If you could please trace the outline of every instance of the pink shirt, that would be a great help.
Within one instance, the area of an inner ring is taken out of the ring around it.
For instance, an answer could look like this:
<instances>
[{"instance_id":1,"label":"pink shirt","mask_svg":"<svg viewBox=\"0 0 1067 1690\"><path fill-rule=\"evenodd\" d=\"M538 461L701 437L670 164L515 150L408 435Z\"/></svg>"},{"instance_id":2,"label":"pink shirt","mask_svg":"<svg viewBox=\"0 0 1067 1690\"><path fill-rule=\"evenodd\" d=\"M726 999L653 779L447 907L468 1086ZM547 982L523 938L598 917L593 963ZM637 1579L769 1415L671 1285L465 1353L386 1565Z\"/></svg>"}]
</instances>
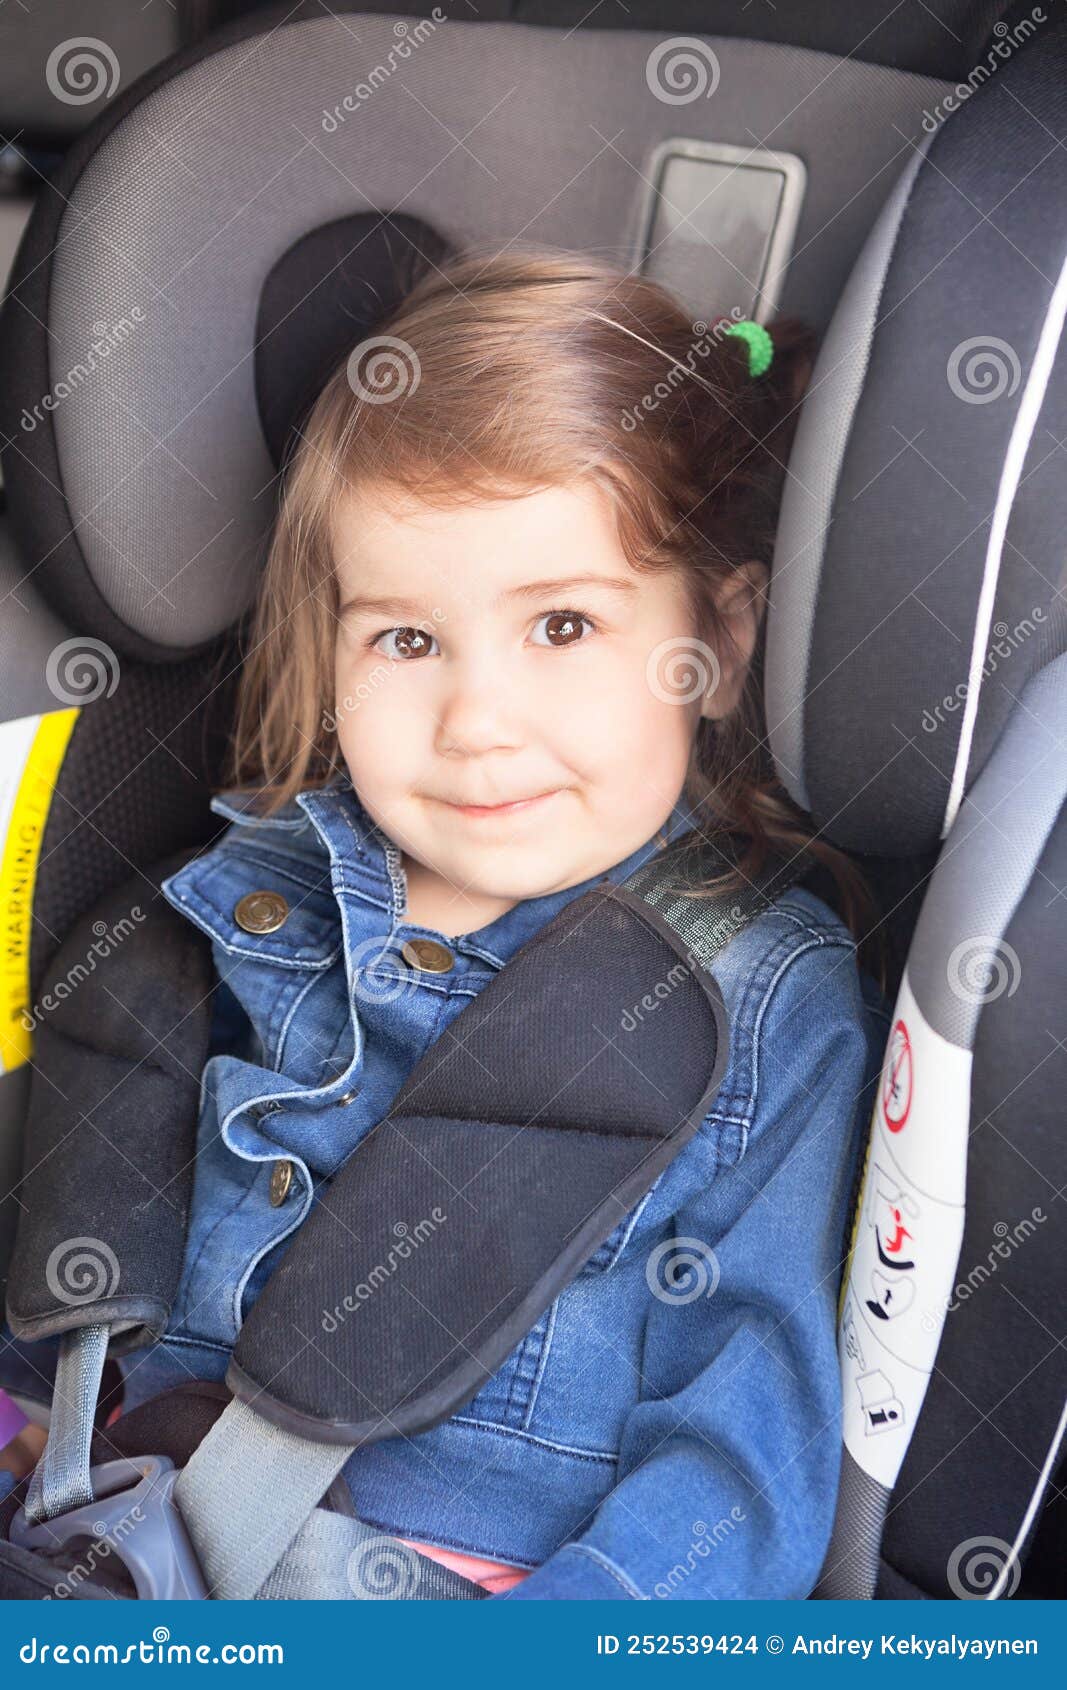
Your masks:
<instances>
[{"instance_id":1,"label":"pink shirt","mask_svg":"<svg viewBox=\"0 0 1067 1690\"><path fill-rule=\"evenodd\" d=\"M509 1589L529 1575L530 1569L519 1568L506 1563L478 1558L422 1542L400 1539L412 1548L489 1590L493 1594Z\"/></svg>"}]
</instances>

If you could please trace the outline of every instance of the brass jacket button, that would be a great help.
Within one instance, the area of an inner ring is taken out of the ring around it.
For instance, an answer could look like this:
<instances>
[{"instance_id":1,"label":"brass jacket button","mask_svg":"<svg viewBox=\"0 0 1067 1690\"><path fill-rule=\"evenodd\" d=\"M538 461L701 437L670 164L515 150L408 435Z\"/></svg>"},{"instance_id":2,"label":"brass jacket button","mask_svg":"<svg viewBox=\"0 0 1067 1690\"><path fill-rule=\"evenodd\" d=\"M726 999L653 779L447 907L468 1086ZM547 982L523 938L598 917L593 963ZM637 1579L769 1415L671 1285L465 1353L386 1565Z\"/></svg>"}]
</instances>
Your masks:
<instances>
[{"instance_id":1,"label":"brass jacket button","mask_svg":"<svg viewBox=\"0 0 1067 1690\"><path fill-rule=\"evenodd\" d=\"M293 1164L288 1158L274 1161L271 1173L269 1195L271 1205L276 1207L281 1205L285 1200L291 1185L293 1174Z\"/></svg>"},{"instance_id":2,"label":"brass jacket button","mask_svg":"<svg viewBox=\"0 0 1067 1690\"><path fill-rule=\"evenodd\" d=\"M454 964L454 955L450 948L434 940L425 938L417 938L403 942L401 946L401 954L409 965L420 971L435 973L447 972Z\"/></svg>"},{"instance_id":3,"label":"brass jacket button","mask_svg":"<svg viewBox=\"0 0 1067 1690\"><path fill-rule=\"evenodd\" d=\"M280 928L286 920L289 913L289 903L283 895L273 890L262 889L243 895L234 908L234 919L243 930L255 934L269 934Z\"/></svg>"}]
</instances>

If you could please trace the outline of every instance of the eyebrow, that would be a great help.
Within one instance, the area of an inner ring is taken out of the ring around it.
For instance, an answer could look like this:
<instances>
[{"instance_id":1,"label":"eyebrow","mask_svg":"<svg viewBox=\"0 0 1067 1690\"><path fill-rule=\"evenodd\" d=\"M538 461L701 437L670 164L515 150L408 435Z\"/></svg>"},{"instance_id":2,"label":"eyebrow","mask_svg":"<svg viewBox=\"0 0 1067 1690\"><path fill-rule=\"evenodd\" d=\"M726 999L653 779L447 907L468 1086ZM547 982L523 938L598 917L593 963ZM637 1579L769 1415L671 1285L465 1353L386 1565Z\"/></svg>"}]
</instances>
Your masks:
<instances>
[{"instance_id":1,"label":"eyebrow","mask_svg":"<svg viewBox=\"0 0 1067 1690\"><path fill-rule=\"evenodd\" d=\"M494 602L494 608L510 598L539 598L549 594L581 587L601 587L630 596L639 591L639 583L629 579L599 575L587 575L532 582L511 588L500 594ZM395 597L370 597L357 595L348 599L342 604L338 614L340 619L360 614L405 615L417 616L423 608L413 601Z\"/></svg>"}]
</instances>

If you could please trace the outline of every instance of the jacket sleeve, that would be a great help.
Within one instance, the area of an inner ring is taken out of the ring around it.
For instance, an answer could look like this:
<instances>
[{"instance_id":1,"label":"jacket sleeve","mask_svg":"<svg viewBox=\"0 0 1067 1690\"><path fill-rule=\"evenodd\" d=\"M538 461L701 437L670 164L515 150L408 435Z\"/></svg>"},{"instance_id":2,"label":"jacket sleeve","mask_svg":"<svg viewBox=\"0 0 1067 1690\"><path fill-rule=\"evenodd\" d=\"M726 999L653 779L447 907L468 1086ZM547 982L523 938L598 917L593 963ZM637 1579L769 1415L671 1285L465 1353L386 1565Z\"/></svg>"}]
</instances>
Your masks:
<instances>
[{"instance_id":1,"label":"jacket sleeve","mask_svg":"<svg viewBox=\"0 0 1067 1690\"><path fill-rule=\"evenodd\" d=\"M840 1379L836 1345L836 1307L847 1238L853 1180L880 1058L881 1029L866 1015L852 946L808 930L809 944L795 953L769 989L756 1021L759 1082L744 1155L675 1216L674 1246L656 1245L657 1267L650 1262L642 1396L624 1425L616 1483L585 1530L511 1590L489 1599L805 1598L816 1583L829 1542L836 1502L841 1450Z\"/></svg>"}]
</instances>

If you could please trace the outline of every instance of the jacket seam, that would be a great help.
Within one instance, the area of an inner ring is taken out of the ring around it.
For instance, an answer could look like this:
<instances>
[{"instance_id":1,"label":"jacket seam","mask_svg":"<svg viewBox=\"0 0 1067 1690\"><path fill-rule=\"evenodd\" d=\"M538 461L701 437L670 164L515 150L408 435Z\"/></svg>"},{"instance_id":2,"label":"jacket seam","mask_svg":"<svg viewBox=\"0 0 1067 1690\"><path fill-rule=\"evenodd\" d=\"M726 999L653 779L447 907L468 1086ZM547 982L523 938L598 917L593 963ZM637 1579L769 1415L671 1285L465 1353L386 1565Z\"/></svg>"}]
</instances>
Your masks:
<instances>
[{"instance_id":1,"label":"jacket seam","mask_svg":"<svg viewBox=\"0 0 1067 1690\"><path fill-rule=\"evenodd\" d=\"M537 1398L546 1367L554 1335L558 1305L558 1297L549 1305L544 1335L534 1376L530 1383L528 1394L528 1399L522 1421L522 1430L529 1430Z\"/></svg>"},{"instance_id":2,"label":"jacket seam","mask_svg":"<svg viewBox=\"0 0 1067 1690\"><path fill-rule=\"evenodd\" d=\"M760 1064L759 1042L760 1030L771 1000L783 976L795 960L810 950L832 945L844 950L855 950L851 940L823 924L817 926L800 919L791 909L779 909L780 914L794 924L798 932L782 935L751 973L732 1024L740 1032L744 1029L745 1053L751 1076L747 1091L740 1093L735 1089L724 1101L725 1109L721 1112L714 1108L709 1112L708 1120L723 1121L729 1118L725 1110L741 1128L744 1139L741 1154L743 1159L747 1145L747 1136L756 1112L759 1098Z\"/></svg>"},{"instance_id":3,"label":"jacket seam","mask_svg":"<svg viewBox=\"0 0 1067 1690\"><path fill-rule=\"evenodd\" d=\"M295 866L297 858L279 856L278 861L270 860L270 856L262 857L238 844L230 845L222 842L216 847L218 856L246 867L262 869L268 872L275 872L301 886L308 892L332 892L332 882L328 867L316 882L311 881ZM204 861L215 853L204 853Z\"/></svg>"},{"instance_id":4,"label":"jacket seam","mask_svg":"<svg viewBox=\"0 0 1067 1690\"><path fill-rule=\"evenodd\" d=\"M571 1445L536 1434L521 1428L456 1412L445 1424L469 1426L487 1434L519 1438L545 1449L576 1459L617 1465L618 1453Z\"/></svg>"},{"instance_id":5,"label":"jacket seam","mask_svg":"<svg viewBox=\"0 0 1067 1690\"><path fill-rule=\"evenodd\" d=\"M595 1547L579 1543L569 1543L562 1546L560 1553L571 1552L585 1556L596 1564L618 1584L629 1599L646 1599L622 1568Z\"/></svg>"},{"instance_id":6,"label":"jacket seam","mask_svg":"<svg viewBox=\"0 0 1067 1690\"><path fill-rule=\"evenodd\" d=\"M279 1073L283 1073L283 1051L293 1018L307 995L318 982L328 977L325 973L316 972L310 976L297 991L285 1015L274 1044L276 1048L271 1052L272 1060L272 1068ZM351 1008L349 1007L349 1025L351 1016Z\"/></svg>"}]
</instances>

